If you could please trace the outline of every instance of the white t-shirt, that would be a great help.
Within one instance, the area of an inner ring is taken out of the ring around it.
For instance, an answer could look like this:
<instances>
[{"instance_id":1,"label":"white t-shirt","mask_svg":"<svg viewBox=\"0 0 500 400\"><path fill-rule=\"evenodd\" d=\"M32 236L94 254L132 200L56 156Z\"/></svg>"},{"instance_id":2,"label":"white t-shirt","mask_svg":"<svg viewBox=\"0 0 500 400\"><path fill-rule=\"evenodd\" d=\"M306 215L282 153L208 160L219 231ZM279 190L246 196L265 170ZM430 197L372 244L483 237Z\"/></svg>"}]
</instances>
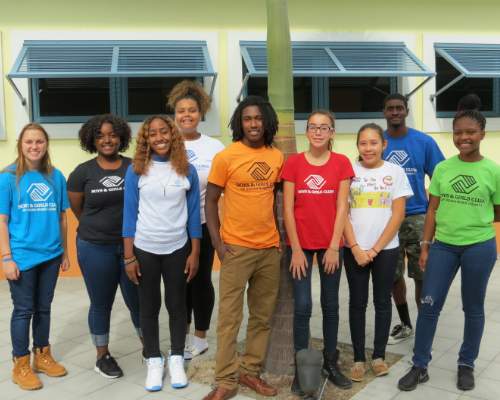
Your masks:
<instances>
[{"instance_id":1,"label":"white t-shirt","mask_svg":"<svg viewBox=\"0 0 500 400\"><path fill-rule=\"evenodd\" d=\"M413 192L404 170L399 166L385 161L382 166L375 168L365 168L357 161L354 166L355 177L352 179L349 198L350 208L349 218L354 230L356 241L363 250L371 249L383 232L392 215L392 201L397 198L413 196ZM397 233L384 249L391 249L399 246L399 239Z\"/></svg>"},{"instance_id":2,"label":"white t-shirt","mask_svg":"<svg viewBox=\"0 0 500 400\"><path fill-rule=\"evenodd\" d=\"M201 222L203 225L206 221L204 207L205 203L206 189L208 180L208 176L213 158L216 154L224 149L224 145L218 140L202 134L197 140L186 140L184 141L188 157L188 161L196 168L198 174L200 190L200 200Z\"/></svg>"}]
</instances>

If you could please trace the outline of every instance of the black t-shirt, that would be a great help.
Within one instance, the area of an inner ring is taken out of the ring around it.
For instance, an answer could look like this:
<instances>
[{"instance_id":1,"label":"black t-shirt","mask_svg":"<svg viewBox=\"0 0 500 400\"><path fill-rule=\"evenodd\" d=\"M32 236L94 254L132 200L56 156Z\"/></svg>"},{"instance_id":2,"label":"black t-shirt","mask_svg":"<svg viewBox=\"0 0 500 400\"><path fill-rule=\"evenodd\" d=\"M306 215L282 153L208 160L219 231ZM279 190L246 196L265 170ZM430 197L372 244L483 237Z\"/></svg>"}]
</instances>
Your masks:
<instances>
[{"instance_id":1,"label":"black t-shirt","mask_svg":"<svg viewBox=\"0 0 500 400\"><path fill-rule=\"evenodd\" d=\"M122 228L124 185L124 180L127 169L131 162L130 158L122 157L122 165L116 170L107 170L100 167L95 158L79 165L70 175L67 182L67 191L84 193L82 212L79 221L78 234L84 240L100 244L120 243L122 239Z\"/></svg>"}]
</instances>

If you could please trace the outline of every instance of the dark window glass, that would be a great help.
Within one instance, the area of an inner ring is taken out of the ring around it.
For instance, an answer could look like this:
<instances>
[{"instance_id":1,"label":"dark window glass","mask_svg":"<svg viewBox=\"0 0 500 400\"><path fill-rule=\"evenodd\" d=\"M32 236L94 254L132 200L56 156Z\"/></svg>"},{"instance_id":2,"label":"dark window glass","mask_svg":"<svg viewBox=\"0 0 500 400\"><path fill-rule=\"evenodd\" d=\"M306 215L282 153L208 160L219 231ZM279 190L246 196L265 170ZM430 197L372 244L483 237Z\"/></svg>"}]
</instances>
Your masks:
<instances>
[{"instance_id":1,"label":"dark window glass","mask_svg":"<svg viewBox=\"0 0 500 400\"><path fill-rule=\"evenodd\" d=\"M110 88L109 79L105 78L43 78L38 81L39 106L40 116L44 117L61 116L88 116L110 112Z\"/></svg>"},{"instance_id":2,"label":"dark window glass","mask_svg":"<svg viewBox=\"0 0 500 400\"><path fill-rule=\"evenodd\" d=\"M455 112L459 101L463 96L472 93L477 94L481 99L483 111L493 111L493 92L494 82L493 78L463 78L436 97L436 108L438 112ZM451 64L442 57L436 53L436 92L455 78L461 74L455 69Z\"/></svg>"},{"instance_id":3,"label":"dark window glass","mask_svg":"<svg viewBox=\"0 0 500 400\"><path fill-rule=\"evenodd\" d=\"M179 82L186 79L196 79L192 77L151 77L149 78L128 78L128 115L141 115L162 114L166 112L173 115L173 110L166 109L167 97L173 87Z\"/></svg>"},{"instance_id":4,"label":"dark window glass","mask_svg":"<svg viewBox=\"0 0 500 400\"><path fill-rule=\"evenodd\" d=\"M330 108L336 113L340 113L347 112L351 113L374 112L381 112L384 98L391 92L391 78L385 77L364 77L360 78L329 78L329 100Z\"/></svg>"},{"instance_id":5,"label":"dark window glass","mask_svg":"<svg viewBox=\"0 0 500 400\"><path fill-rule=\"evenodd\" d=\"M293 78L294 92L294 101L295 113L310 113L312 110L312 78L298 77ZM247 87L247 95L257 95L268 99L267 90L267 77L253 77L248 80Z\"/></svg>"}]
</instances>

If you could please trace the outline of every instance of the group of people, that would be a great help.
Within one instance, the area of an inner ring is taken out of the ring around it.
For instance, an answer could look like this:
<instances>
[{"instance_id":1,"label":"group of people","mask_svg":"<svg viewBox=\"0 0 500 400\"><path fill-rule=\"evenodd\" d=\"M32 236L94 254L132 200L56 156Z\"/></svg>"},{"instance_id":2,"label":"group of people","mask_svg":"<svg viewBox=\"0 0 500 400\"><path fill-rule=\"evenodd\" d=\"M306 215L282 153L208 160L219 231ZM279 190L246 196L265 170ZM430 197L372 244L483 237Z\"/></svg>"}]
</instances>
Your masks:
<instances>
[{"instance_id":1,"label":"group of people","mask_svg":"<svg viewBox=\"0 0 500 400\"><path fill-rule=\"evenodd\" d=\"M166 362L173 389L188 386L184 362L205 352L215 296L211 276L215 251L221 262L218 309L215 387L203 400L225 400L237 395L239 383L265 396L275 396L278 390L259 377L268 346L270 322L278 295L281 257L285 256L293 284L294 309L293 338L295 353L309 346L312 305L311 276L316 262L319 270L323 321L324 356L323 371L334 385L346 389L363 380L366 372L365 331L370 275L372 280L375 315L374 340L370 366L377 377L390 372L385 360L386 346L412 336L413 329L406 299L404 268L415 281L415 299L419 308L415 334L413 366L397 385L402 390L410 390L429 379L427 371L437 320L456 272L461 268L465 319L464 338L458 361L457 387L465 391L474 387L473 371L484 327L484 302L488 280L496 259L494 221L500 221L500 167L480 154L480 142L484 138L486 122L476 102L459 110L453 121L453 142L460 153L446 160L431 136L406 126L408 100L400 94L389 94L382 104L387 130L371 122L362 126L355 138L359 156L352 164L345 155L332 151L335 134L335 116L327 110L315 110L308 116L306 128L308 150L287 158L273 145L279 122L271 103L260 97L248 96L237 105L230 122L233 142L225 148L221 142L199 132L199 124L210 107L210 99L198 82L184 81L175 86L167 99L175 118L164 115L149 116L139 128L133 160L120 154L130 146L131 130L123 119L109 114L93 117L79 129L81 149L98 156L77 166L66 182L61 172L52 166L48 152L49 136L42 126L28 123L19 134L17 159L0 173L0 247L3 266L14 304L11 322L14 367L11 379L23 389L37 389L43 386L36 372L63 377L67 370L52 357L49 341L50 309L59 269L68 270L66 210L70 207L79 221L76 244L78 259L90 301L88 325L96 353L95 371L108 378L118 378L124 374L109 350L110 317L116 291L119 285L142 347L147 370L145 389L151 391L162 390ZM347 377L338 366L339 285L343 264L349 287L349 321L355 362ZM161 353L158 321L161 304L161 280L168 312L171 348L168 355ZM286 231L286 250L281 255L275 192L283 190L283 218ZM249 311L245 349L239 358L237 352L237 337L242 321L245 292ZM401 323L390 329L393 295ZM290 391L302 396L297 370ZM33 363L30 356L30 323L33 331ZM428 196L425 187L425 176L432 177Z\"/></svg>"}]
</instances>

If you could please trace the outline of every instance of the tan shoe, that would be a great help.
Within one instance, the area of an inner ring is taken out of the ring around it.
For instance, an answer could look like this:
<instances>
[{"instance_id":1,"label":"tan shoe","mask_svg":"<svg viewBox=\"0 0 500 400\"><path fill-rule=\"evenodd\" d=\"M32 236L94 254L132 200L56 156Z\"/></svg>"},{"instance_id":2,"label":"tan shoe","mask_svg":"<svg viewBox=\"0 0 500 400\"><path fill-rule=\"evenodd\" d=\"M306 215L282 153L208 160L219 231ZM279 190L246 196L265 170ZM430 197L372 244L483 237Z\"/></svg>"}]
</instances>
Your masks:
<instances>
[{"instance_id":1,"label":"tan shoe","mask_svg":"<svg viewBox=\"0 0 500 400\"><path fill-rule=\"evenodd\" d=\"M373 360L372 361L371 365L374 375L377 377L383 376L388 374L389 372L389 368L385 362L382 358L378 358Z\"/></svg>"},{"instance_id":2,"label":"tan shoe","mask_svg":"<svg viewBox=\"0 0 500 400\"><path fill-rule=\"evenodd\" d=\"M355 382L361 382L364 380L365 372L366 372L365 367L365 363L363 362L355 362L351 368L351 380Z\"/></svg>"},{"instance_id":3,"label":"tan shoe","mask_svg":"<svg viewBox=\"0 0 500 400\"><path fill-rule=\"evenodd\" d=\"M50 350L50 346L39 348L34 348L33 370L37 372L41 372L51 377L59 377L63 376L67 374L67 370L60 364L55 361L52 356Z\"/></svg>"},{"instance_id":4,"label":"tan shoe","mask_svg":"<svg viewBox=\"0 0 500 400\"><path fill-rule=\"evenodd\" d=\"M16 384L22 389L27 390L35 390L39 389L43 387L42 383L36 374L35 374L30 365L30 354L20 357L14 357L13 361L14 365L12 373L12 381Z\"/></svg>"},{"instance_id":5,"label":"tan shoe","mask_svg":"<svg viewBox=\"0 0 500 400\"><path fill-rule=\"evenodd\" d=\"M215 387L210 393L203 398L203 400L227 400L236 396L237 392L238 392L238 388L228 389L218 386L220 387Z\"/></svg>"}]
</instances>

